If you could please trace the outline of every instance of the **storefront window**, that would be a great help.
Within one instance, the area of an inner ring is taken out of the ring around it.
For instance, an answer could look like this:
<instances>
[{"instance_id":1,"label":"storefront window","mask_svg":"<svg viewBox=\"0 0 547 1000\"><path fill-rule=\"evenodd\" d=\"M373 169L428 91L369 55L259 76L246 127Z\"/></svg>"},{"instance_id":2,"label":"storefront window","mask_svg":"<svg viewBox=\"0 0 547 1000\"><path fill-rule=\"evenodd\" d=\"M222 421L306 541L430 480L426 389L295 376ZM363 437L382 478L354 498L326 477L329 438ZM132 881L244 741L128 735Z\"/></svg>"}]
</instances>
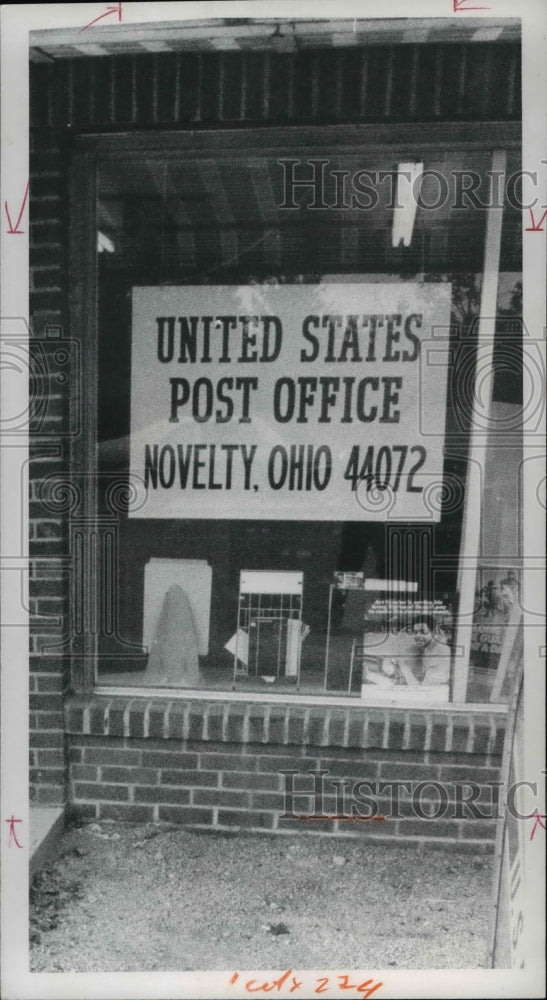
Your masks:
<instances>
[{"instance_id":1,"label":"storefront window","mask_svg":"<svg viewBox=\"0 0 547 1000\"><path fill-rule=\"evenodd\" d=\"M345 152L311 157L292 138L293 148L237 150L195 153L123 150L98 157L98 410L97 455L99 517L115 515L111 549L115 587L99 640L96 679L100 686L339 696L398 704L438 704L452 699L459 556L466 485L469 413L462 398L460 372L473 369L487 208L462 209L457 177L463 166L485 177L490 155L473 149L428 154L409 246L392 246L397 164L411 156L395 146L382 153ZM485 648L483 618L516 575L511 565L488 570L485 549L470 663L468 700L489 700L501 634ZM517 318L520 263L514 241L515 221L509 210L503 231L499 304ZM495 407L519 407L499 342L493 398ZM512 519L490 463L484 486L501 525Z\"/></svg>"}]
</instances>

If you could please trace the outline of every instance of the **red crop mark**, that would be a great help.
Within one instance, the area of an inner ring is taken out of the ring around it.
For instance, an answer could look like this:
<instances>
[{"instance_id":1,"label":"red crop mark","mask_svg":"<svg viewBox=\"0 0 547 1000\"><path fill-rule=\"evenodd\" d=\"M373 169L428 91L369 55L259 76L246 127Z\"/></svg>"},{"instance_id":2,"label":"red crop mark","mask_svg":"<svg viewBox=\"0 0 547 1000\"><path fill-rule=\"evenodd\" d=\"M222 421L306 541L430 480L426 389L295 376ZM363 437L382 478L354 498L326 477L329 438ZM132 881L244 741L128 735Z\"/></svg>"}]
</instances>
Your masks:
<instances>
[{"instance_id":1,"label":"red crop mark","mask_svg":"<svg viewBox=\"0 0 547 1000\"><path fill-rule=\"evenodd\" d=\"M19 227L25 208L29 193L29 180L27 182L21 208L14 227L13 225L9 211L7 201L4 202L4 207L9 226L9 228L5 231L9 234L24 234L24 230L19 229Z\"/></svg>"},{"instance_id":2,"label":"red crop mark","mask_svg":"<svg viewBox=\"0 0 547 1000\"><path fill-rule=\"evenodd\" d=\"M547 830L545 823L541 821L547 819L547 814L540 814L536 811L533 815L535 819L535 823L530 836L530 840L533 840L537 828L539 825L542 829Z\"/></svg>"},{"instance_id":3,"label":"red crop mark","mask_svg":"<svg viewBox=\"0 0 547 1000\"><path fill-rule=\"evenodd\" d=\"M454 12L464 11L479 10L485 10L492 8L489 6L466 6L466 0L453 0L453 8Z\"/></svg>"},{"instance_id":4,"label":"red crop mark","mask_svg":"<svg viewBox=\"0 0 547 1000\"><path fill-rule=\"evenodd\" d=\"M544 230L542 226L543 222L547 216L547 209L543 214L540 220L536 223L534 218L533 209L529 207L528 210L530 214L531 220L532 225L524 230L527 232L543 232Z\"/></svg>"},{"instance_id":5,"label":"red crop mark","mask_svg":"<svg viewBox=\"0 0 547 1000\"><path fill-rule=\"evenodd\" d=\"M20 844L17 839L15 827L15 823L23 821L16 818L12 815L10 818L4 821L10 824L9 833L9 838L8 847L12 847L12 841L14 841L16 846L22 849L23 845Z\"/></svg>"},{"instance_id":6,"label":"red crop mark","mask_svg":"<svg viewBox=\"0 0 547 1000\"><path fill-rule=\"evenodd\" d=\"M95 18L78 31L79 34L96 23L112 14L118 14L118 22L122 22L123 11L121 2L114 6L110 6L100 15Z\"/></svg>"}]
</instances>

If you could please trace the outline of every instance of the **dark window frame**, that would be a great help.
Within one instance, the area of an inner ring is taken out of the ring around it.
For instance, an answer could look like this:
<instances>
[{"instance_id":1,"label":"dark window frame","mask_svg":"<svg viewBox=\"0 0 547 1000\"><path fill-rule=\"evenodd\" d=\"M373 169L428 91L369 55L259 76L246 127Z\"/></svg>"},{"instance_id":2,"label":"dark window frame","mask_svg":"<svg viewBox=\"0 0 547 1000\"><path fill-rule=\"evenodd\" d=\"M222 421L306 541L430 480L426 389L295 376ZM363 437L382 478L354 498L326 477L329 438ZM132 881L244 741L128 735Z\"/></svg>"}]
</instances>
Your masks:
<instances>
[{"instance_id":1,"label":"dark window frame","mask_svg":"<svg viewBox=\"0 0 547 1000\"><path fill-rule=\"evenodd\" d=\"M92 622L99 596L93 574L87 572L98 531L97 459L96 455L98 406L98 274L96 248L97 214L97 164L101 158L156 153L168 158L183 155L189 159L215 155L246 158L255 151L288 154L300 157L356 153L360 148L392 153L397 160L422 156L429 151L471 149L484 152L495 149L521 149L521 123L442 123L436 124L352 125L190 128L167 132L83 133L74 137L74 149L70 168L69 303L71 329L77 332L81 347L81 365L86 377L81 379L81 433L71 441L70 475L83 485L78 522L83 563L79 568L83 613L83 626L73 640L71 654L71 685L74 692L89 693L96 689L97 636L85 626ZM143 689L143 696L161 697L162 693L156 689ZM218 691L218 700L230 699L230 693ZM341 702L339 695L321 701ZM73 582L70 598L74 603L76 587ZM346 697L343 702L350 705L356 701ZM115 697L118 692L114 687L108 691ZM172 692L166 691L164 697L173 697ZM247 700L253 700L252 694L246 693ZM447 707L457 707L450 701Z\"/></svg>"}]
</instances>

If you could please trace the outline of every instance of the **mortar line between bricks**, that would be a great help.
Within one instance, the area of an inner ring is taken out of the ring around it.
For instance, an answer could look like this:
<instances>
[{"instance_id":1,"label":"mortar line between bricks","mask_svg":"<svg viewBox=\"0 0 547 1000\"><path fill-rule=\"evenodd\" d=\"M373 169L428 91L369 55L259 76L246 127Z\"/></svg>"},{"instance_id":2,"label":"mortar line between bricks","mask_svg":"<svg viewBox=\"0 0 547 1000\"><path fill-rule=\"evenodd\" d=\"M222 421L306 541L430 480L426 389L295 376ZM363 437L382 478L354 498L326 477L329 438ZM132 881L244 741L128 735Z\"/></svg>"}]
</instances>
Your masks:
<instances>
[{"instance_id":1,"label":"mortar line between bricks","mask_svg":"<svg viewBox=\"0 0 547 1000\"><path fill-rule=\"evenodd\" d=\"M349 713L346 711L344 715L343 744L344 748L348 748L349 744L349 738L350 724Z\"/></svg>"},{"instance_id":2,"label":"mortar line between bricks","mask_svg":"<svg viewBox=\"0 0 547 1000\"><path fill-rule=\"evenodd\" d=\"M328 746L329 740L329 734L330 722L332 710L331 708L327 708L327 710L324 714L322 731L321 733L320 746Z\"/></svg>"},{"instance_id":3,"label":"mortar line between bricks","mask_svg":"<svg viewBox=\"0 0 547 1000\"><path fill-rule=\"evenodd\" d=\"M403 750L409 748L410 736L410 711L406 709L404 716L404 727L402 745Z\"/></svg>"},{"instance_id":4,"label":"mortar line between bricks","mask_svg":"<svg viewBox=\"0 0 547 1000\"><path fill-rule=\"evenodd\" d=\"M226 702L223 707L222 716L221 741L227 742L227 731L229 722L230 704L229 702Z\"/></svg>"},{"instance_id":5,"label":"mortar line between bricks","mask_svg":"<svg viewBox=\"0 0 547 1000\"><path fill-rule=\"evenodd\" d=\"M363 730L363 747L368 749L369 743L369 713L365 711L364 715Z\"/></svg>"},{"instance_id":6,"label":"mortar line between bricks","mask_svg":"<svg viewBox=\"0 0 547 1000\"><path fill-rule=\"evenodd\" d=\"M428 754L431 750L432 732L432 719L429 714L426 718L426 727L425 744L424 749Z\"/></svg>"},{"instance_id":7,"label":"mortar line between bricks","mask_svg":"<svg viewBox=\"0 0 547 1000\"><path fill-rule=\"evenodd\" d=\"M282 733L282 745L287 747L289 736L289 729L290 709L286 705L284 712L283 724Z\"/></svg>"},{"instance_id":8,"label":"mortar line between bricks","mask_svg":"<svg viewBox=\"0 0 547 1000\"><path fill-rule=\"evenodd\" d=\"M149 717L150 705L151 704L147 703L144 709L143 714L143 738L149 738Z\"/></svg>"},{"instance_id":9,"label":"mortar line between bricks","mask_svg":"<svg viewBox=\"0 0 547 1000\"><path fill-rule=\"evenodd\" d=\"M382 749L389 749L389 713L384 709L383 715L384 721L384 726L382 742Z\"/></svg>"},{"instance_id":10,"label":"mortar line between bricks","mask_svg":"<svg viewBox=\"0 0 547 1000\"><path fill-rule=\"evenodd\" d=\"M190 703L186 702L183 706L182 721L182 735L183 741L187 741L189 737L189 721Z\"/></svg>"},{"instance_id":11,"label":"mortar line between bricks","mask_svg":"<svg viewBox=\"0 0 547 1000\"><path fill-rule=\"evenodd\" d=\"M450 716L448 716L447 732L446 733L445 749L448 753L452 751L453 741L453 718Z\"/></svg>"},{"instance_id":12,"label":"mortar line between bricks","mask_svg":"<svg viewBox=\"0 0 547 1000\"><path fill-rule=\"evenodd\" d=\"M474 752L475 734L475 726L474 719L471 717L469 727L469 752L472 753Z\"/></svg>"},{"instance_id":13,"label":"mortar line between bricks","mask_svg":"<svg viewBox=\"0 0 547 1000\"><path fill-rule=\"evenodd\" d=\"M309 724L310 716L310 708L306 707L304 711L303 739L303 745L308 745Z\"/></svg>"},{"instance_id":14,"label":"mortar line between bricks","mask_svg":"<svg viewBox=\"0 0 547 1000\"><path fill-rule=\"evenodd\" d=\"M163 739L169 739L169 728L171 711L173 703L171 699L167 704L164 709L163 718L162 735Z\"/></svg>"},{"instance_id":15,"label":"mortar line between bricks","mask_svg":"<svg viewBox=\"0 0 547 1000\"><path fill-rule=\"evenodd\" d=\"M130 732L130 713L131 699L128 704L124 707L123 714L123 735L124 741L129 738Z\"/></svg>"},{"instance_id":16,"label":"mortar line between bricks","mask_svg":"<svg viewBox=\"0 0 547 1000\"><path fill-rule=\"evenodd\" d=\"M208 728L209 730L209 722L210 702L205 707L202 718L201 738L204 742L208 741L209 737Z\"/></svg>"},{"instance_id":17,"label":"mortar line between bricks","mask_svg":"<svg viewBox=\"0 0 547 1000\"><path fill-rule=\"evenodd\" d=\"M490 758L493 753L495 745L496 733L496 729L494 717L490 714L489 721L489 741L487 751L487 761L490 766Z\"/></svg>"},{"instance_id":18,"label":"mortar line between bricks","mask_svg":"<svg viewBox=\"0 0 547 1000\"><path fill-rule=\"evenodd\" d=\"M242 731L242 742L244 746L250 742L249 737L249 727L250 725L249 720L251 708L251 704L247 703L244 708Z\"/></svg>"},{"instance_id":19,"label":"mortar line between bricks","mask_svg":"<svg viewBox=\"0 0 547 1000\"><path fill-rule=\"evenodd\" d=\"M30 269L34 274L41 273L61 272L61 265L57 263L53 264L34 264ZM39 291L48 290L52 290L57 291L61 288L57 285L48 285L46 286L40 286L36 288L33 289Z\"/></svg>"},{"instance_id":20,"label":"mortar line between bricks","mask_svg":"<svg viewBox=\"0 0 547 1000\"><path fill-rule=\"evenodd\" d=\"M360 714L359 723L359 737L358 737L356 750L362 750L364 746L365 726L365 721L361 714L362 713L354 713L354 718L357 722L357 715Z\"/></svg>"},{"instance_id":21,"label":"mortar line between bricks","mask_svg":"<svg viewBox=\"0 0 547 1000\"><path fill-rule=\"evenodd\" d=\"M263 743L268 744L269 742L270 720L272 709L272 705L267 705L265 714L264 718Z\"/></svg>"}]
</instances>

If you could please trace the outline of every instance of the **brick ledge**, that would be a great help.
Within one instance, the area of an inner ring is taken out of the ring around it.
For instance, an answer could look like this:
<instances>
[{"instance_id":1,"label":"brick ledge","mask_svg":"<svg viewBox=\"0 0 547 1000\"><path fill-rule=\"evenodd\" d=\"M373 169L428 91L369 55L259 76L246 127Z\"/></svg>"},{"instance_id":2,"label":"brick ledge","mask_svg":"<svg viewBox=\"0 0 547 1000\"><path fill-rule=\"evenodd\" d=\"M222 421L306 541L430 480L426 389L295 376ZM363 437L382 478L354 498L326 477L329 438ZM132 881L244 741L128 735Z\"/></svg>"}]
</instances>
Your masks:
<instances>
[{"instance_id":1,"label":"brick ledge","mask_svg":"<svg viewBox=\"0 0 547 1000\"><path fill-rule=\"evenodd\" d=\"M252 700L176 698L114 696L93 693L70 697L65 704L65 729L67 733L97 736L127 737L240 744L264 744L356 748L382 748L392 750L456 752L466 754L502 754L506 716L485 706L483 711L468 712L465 706L453 706L448 710L393 707L307 705L303 703L258 703Z\"/></svg>"}]
</instances>

